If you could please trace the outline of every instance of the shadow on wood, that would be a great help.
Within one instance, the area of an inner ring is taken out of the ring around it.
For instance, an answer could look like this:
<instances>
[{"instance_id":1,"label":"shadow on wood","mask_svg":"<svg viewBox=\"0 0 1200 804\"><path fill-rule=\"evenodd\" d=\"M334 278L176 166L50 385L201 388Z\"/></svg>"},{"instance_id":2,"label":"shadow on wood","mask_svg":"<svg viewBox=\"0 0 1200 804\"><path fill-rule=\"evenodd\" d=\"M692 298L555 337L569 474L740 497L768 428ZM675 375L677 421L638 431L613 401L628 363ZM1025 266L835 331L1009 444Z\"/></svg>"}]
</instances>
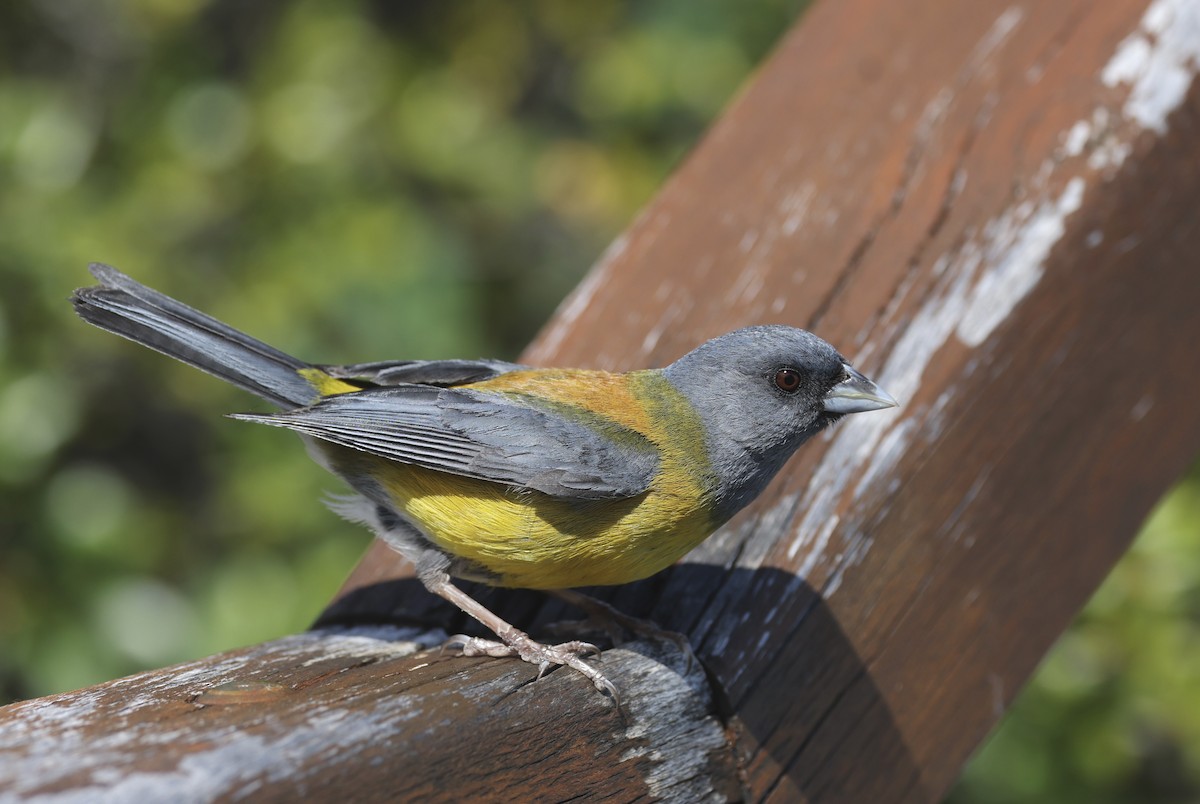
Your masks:
<instances>
[{"instance_id":1,"label":"shadow on wood","mask_svg":"<svg viewBox=\"0 0 1200 804\"><path fill-rule=\"evenodd\" d=\"M712 701L703 667L670 642L638 642L605 652L602 662L626 699L624 717L580 675L561 669L535 681L536 668L511 660L469 659L435 647L462 617L439 600L416 617L407 605L402 620L421 624L387 625L392 615L373 604L428 596L415 580L398 580L354 592L312 632L67 694L13 705L0 711L0 788L20 797L57 794L125 800L312 797L362 800L465 799L631 800L645 795L669 800L740 799L744 791L729 733L737 733L739 743L769 746L780 766L789 766L800 752L826 747L821 762L836 769L839 795L852 790L863 776L856 743L869 739L873 773L916 783L920 775L870 674L818 596L792 575L768 568L749 571L683 563L663 578L631 587L634 597L658 598L664 625L696 629L696 614L709 608L684 598L665 606L670 590L738 589L757 600L791 600L798 610L780 613L809 634L786 638L769 648L777 657L769 684L778 691L824 689L829 697L809 697L810 708L750 707L733 715L730 701ZM536 613L536 622L562 614L561 604L540 605L536 592L500 596L507 616ZM849 734L825 717L834 708L850 704L859 715Z\"/></svg>"},{"instance_id":2,"label":"shadow on wood","mask_svg":"<svg viewBox=\"0 0 1200 804\"><path fill-rule=\"evenodd\" d=\"M365 796L414 791L631 800L656 791L685 801L699 794L767 801L936 801L1127 545L1151 505L1200 450L1194 346L1200 339L1200 224L1200 32L1191 0L1017 1L840 0L816 5L645 211L566 303L525 356L530 363L622 369L665 364L707 338L745 324L779 322L815 329L903 402L902 410L853 418L805 446L759 500L667 574L601 593L624 611L688 634L718 693L714 719L702 679L661 670L680 663L617 650L604 659L636 716L629 732L614 726L606 703L585 680L561 671L528 686L533 669L511 661L410 657L380 662L328 634L307 635L0 711L7 790L135 784L134 768L184 781L201 758L221 757L225 792L355 790ZM457 631L417 585L400 558L376 544L323 621L391 623L426 618ZM284 688L255 718L197 708L193 696L214 684L248 677ZM474 590L503 616L531 629L566 612L530 593ZM688 731L701 740L700 764L677 774L667 736ZM638 691L643 675L665 685ZM436 758L407 763L427 747Z\"/></svg>"},{"instance_id":3,"label":"shadow on wood","mask_svg":"<svg viewBox=\"0 0 1200 804\"><path fill-rule=\"evenodd\" d=\"M692 553L688 562L732 569L730 579L691 586L676 574L602 593L623 610L689 632L742 730L739 747L751 799L938 801L1044 655L1125 549L1150 507L1200 450L1200 375L1191 369L1200 332L1200 225L1200 28L1189 0L1042 3L843 0L816 4L675 175L566 303L524 357L531 363L622 369L667 363L697 343L742 324L779 322L814 329L903 402L901 410L848 420L802 449L756 505ZM408 574L404 563L377 546L355 572L350 588ZM863 711L887 711L889 727L862 728ZM761 567L785 573L755 592Z\"/></svg>"},{"instance_id":4,"label":"shadow on wood","mask_svg":"<svg viewBox=\"0 0 1200 804\"><path fill-rule=\"evenodd\" d=\"M331 801L589 799L599 791L629 800L651 796L682 800L738 797L736 770L720 724L710 716L705 679L672 644L637 644L605 655L606 668L627 693L624 717L580 675L557 671L533 683L536 668L506 660L460 658L428 646L443 636L413 629L322 629L68 694L11 705L0 712L0 789L17 798L60 795L82 800L143 801L232 799L291 800L298 796Z\"/></svg>"},{"instance_id":5,"label":"shadow on wood","mask_svg":"<svg viewBox=\"0 0 1200 804\"><path fill-rule=\"evenodd\" d=\"M684 562L654 577L614 589L589 589L589 593L613 601L623 612L653 616L655 623L688 636L705 668L715 676L715 713L728 728L743 762L764 748L780 768L792 766L801 752L824 769L818 780L789 780L814 799L839 800L856 795L882 777L893 781L897 792L922 796L919 770L865 664L823 600L803 579L778 569L761 567L750 570ZM417 581L407 578L371 584L350 590L324 613L317 626L392 622L433 626L447 633L488 634L451 605L429 595ZM541 593L523 590L499 590L477 584L461 585L507 620L525 625L538 634L549 624L572 619L580 613ZM772 692L743 709L723 696L726 679L736 679L746 670L766 666L772 669L759 683ZM762 617L790 624L790 629L772 635L771 644L759 644ZM853 720L831 719L826 715L845 706L855 713ZM731 646L744 639L755 645L754 651L731 651ZM588 696L591 687L580 678L572 694ZM862 755L872 756L869 773L862 768Z\"/></svg>"}]
</instances>

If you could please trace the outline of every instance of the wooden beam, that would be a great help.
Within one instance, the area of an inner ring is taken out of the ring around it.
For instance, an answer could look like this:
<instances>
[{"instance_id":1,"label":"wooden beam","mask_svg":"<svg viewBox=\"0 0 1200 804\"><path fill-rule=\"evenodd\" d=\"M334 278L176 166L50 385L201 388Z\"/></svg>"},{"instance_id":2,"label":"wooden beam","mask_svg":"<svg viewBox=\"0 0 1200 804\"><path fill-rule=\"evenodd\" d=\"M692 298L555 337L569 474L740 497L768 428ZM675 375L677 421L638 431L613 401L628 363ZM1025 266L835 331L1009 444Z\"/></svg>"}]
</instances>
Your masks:
<instances>
[{"instance_id":1,"label":"wooden beam","mask_svg":"<svg viewBox=\"0 0 1200 804\"><path fill-rule=\"evenodd\" d=\"M621 608L687 634L709 677L688 704L722 719L740 775L741 794L754 801L938 801L1053 642L1123 551L1154 500L1200 450L1194 344L1200 342L1200 14L1191 0L840 0L818 4L787 38L688 160L570 298L526 355L535 363L616 368L661 365L712 335L749 323L782 322L812 328L903 401L897 413L854 417L800 452L761 501L700 547L681 566L641 583L607 592ZM583 679L560 672L525 688L531 670L518 662L438 659L427 683L400 691L455 703L452 717L425 722L433 755L452 761L400 764L388 775L399 748L421 743L406 726L402 743L387 743L372 729L338 726L355 706L339 707L335 695L320 733L338 759L292 790L333 790L359 774L377 780L382 794L400 783L423 791L454 783L464 758L481 758L523 792L560 791L519 752L549 734L573 745L615 715ZM407 579L408 567L377 545L323 622L442 622L463 627ZM681 717L635 683L637 662L648 659L617 651L611 660L634 720L603 752L578 754L552 771L560 784L604 767L614 783L626 769L621 758L650 756L670 747L636 729ZM43 719L43 750L77 753L81 764L97 746L63 724L94 721L109 725L140 678L49 700L70 714L57 724ZM527 592L492 592L486 602L511 620L534 627L563 613ZM264 779L286 779L289 760L284 732L264 739L262 754L231 756ZM171 729L146 742L146 759L175 774L187 761L171 740L190 739ZM708 751L704 776L714 797L737 797L728 785L729 755ZM289 694L268 715L316 726L308 694ZM582 798L634 799L633 786L608 790L609 777L592 775L574 789ZM375 662L356 671L364 696L395 682L396 667ZM0 709L0 738L29 728L29 709ZM263 676L304 692L287 669L298 663L285 653ZM491 716L503 725L488 731L469 725ZM533 709L534 689L554 704Z\"/></svg>"},{"instance_id":2,"label":"wooden beam","mask_svg":"<svg viewBox=\"0 0 1200 804\"><path fill-rule=\"evenodd\" d=\"M737 776L723 730L704 705L707 685L699 668L670 643L608 652L604 663L631 695L623 718L600 696L562 695L576 681L560 671L531 684L536 669L498 660L464 664L434 648L446 635L386 626L348 630L323 629L100 685L89 690L13 704L0 710L0 788L6 801L67 794L81 801L203 801L216 799L385 801L564 800L584 789L604 789L627 800L650 797L692 801L737 796Z\"/></svg>"},{"instance_id":3,"label":"wooden beam","mask_svg":"<svg viewBox=\"0 0 1200 804\"><path fill-rule=\"evenodd\" d=\"M781 322L811 328L837 345L904 404L899 413L856 417L801 453L756 506L707 543L672 573L611 595L623 608L689 634L730 706L752 798L938 801L1040 660L1124 550L1150 507L1200 450L1200 379L1191 369L1200 332L1200 133L1197 129L1200 16L1187 0L1046 3L842 0L816 4L657 197L560 310L525 357L534 363L619 369L664 364L706 338L748 323ZM406 574L401 561L377 548L351 583Z\"/></svg>"}]
</instances>

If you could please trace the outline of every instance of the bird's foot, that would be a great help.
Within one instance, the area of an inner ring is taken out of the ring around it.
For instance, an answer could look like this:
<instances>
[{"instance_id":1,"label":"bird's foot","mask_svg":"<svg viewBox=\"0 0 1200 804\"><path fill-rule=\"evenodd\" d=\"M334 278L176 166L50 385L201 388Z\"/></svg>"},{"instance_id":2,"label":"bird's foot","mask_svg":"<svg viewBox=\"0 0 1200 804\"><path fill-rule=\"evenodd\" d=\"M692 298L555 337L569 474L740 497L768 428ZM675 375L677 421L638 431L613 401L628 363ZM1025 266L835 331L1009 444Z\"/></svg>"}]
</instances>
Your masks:
<instances>
[{"instance_id":1,"label":"bird's foot","mask_svg":"<svg viewBox=\"0 0 1200 804\"><path fill-rule=\"evenodd\" d=\"M588 678L598 690L612 697L620 708L620 699L616 687L596 668L584 660L586 656L600 656L600 651L596 646L586 642L574 641L553 645L539 643L523 632L513 629L505 635L505 642L462 635L452 636L443 647L460 647L463 656L516 657L538 667L537 678L541 678L557 666L570 667Z\"/></svg>"}]
</instances>

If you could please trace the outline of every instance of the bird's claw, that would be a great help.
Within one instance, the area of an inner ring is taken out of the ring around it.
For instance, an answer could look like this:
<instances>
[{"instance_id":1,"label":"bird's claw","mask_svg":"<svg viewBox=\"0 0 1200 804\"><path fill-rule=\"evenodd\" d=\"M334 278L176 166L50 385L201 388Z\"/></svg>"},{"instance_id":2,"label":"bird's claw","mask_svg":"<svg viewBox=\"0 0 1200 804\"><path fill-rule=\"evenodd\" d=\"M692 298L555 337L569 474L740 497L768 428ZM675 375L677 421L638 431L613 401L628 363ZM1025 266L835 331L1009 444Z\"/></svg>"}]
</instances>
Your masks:
<instances>
[{"instance_id":1,"label":"bird's claw","mask_svg":"<svg viewBox=\"0 0 1200 804\"><path fill-rule=\"evenodd\" d=\"M621 703L617 689L602 673L586 661L586 657L601 657L601 651L596 645L581 641L572 641L554 645L546 645L538 642L522 632L517 631L508 635L506 642L462 635L452 636L443 644L442 648L459 647L464 657L486 656L495 658L516 657L539 668L535 678L540 679L558 666L570 667L588 678L597 690L610 696L620 709Z\"/></svg>"}]
</instances>

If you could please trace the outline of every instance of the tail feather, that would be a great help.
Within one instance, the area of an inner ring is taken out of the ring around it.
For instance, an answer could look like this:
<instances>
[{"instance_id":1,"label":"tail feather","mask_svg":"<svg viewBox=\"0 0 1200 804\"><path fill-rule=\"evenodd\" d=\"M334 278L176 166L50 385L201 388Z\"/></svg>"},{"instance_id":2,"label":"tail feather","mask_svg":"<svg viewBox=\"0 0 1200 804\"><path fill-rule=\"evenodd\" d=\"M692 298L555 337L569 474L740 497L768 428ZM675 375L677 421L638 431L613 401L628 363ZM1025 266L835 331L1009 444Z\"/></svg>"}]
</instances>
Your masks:
<instances>
[{"instance_id":1,"label":"tail feather","mask_svg":"<svg viewBox=\"0 0 1200 804\"><path fill-rule=\"evenodd\" d=\"M285 408L307 405L317 400L318 394L311 384L297 372L312 366L228 326L180 302L144 286L112 267L97 263L88 267L100 285L76 290L71 298L77 314L87 322L180 360Z\"/></svg>"}]
</instances>

